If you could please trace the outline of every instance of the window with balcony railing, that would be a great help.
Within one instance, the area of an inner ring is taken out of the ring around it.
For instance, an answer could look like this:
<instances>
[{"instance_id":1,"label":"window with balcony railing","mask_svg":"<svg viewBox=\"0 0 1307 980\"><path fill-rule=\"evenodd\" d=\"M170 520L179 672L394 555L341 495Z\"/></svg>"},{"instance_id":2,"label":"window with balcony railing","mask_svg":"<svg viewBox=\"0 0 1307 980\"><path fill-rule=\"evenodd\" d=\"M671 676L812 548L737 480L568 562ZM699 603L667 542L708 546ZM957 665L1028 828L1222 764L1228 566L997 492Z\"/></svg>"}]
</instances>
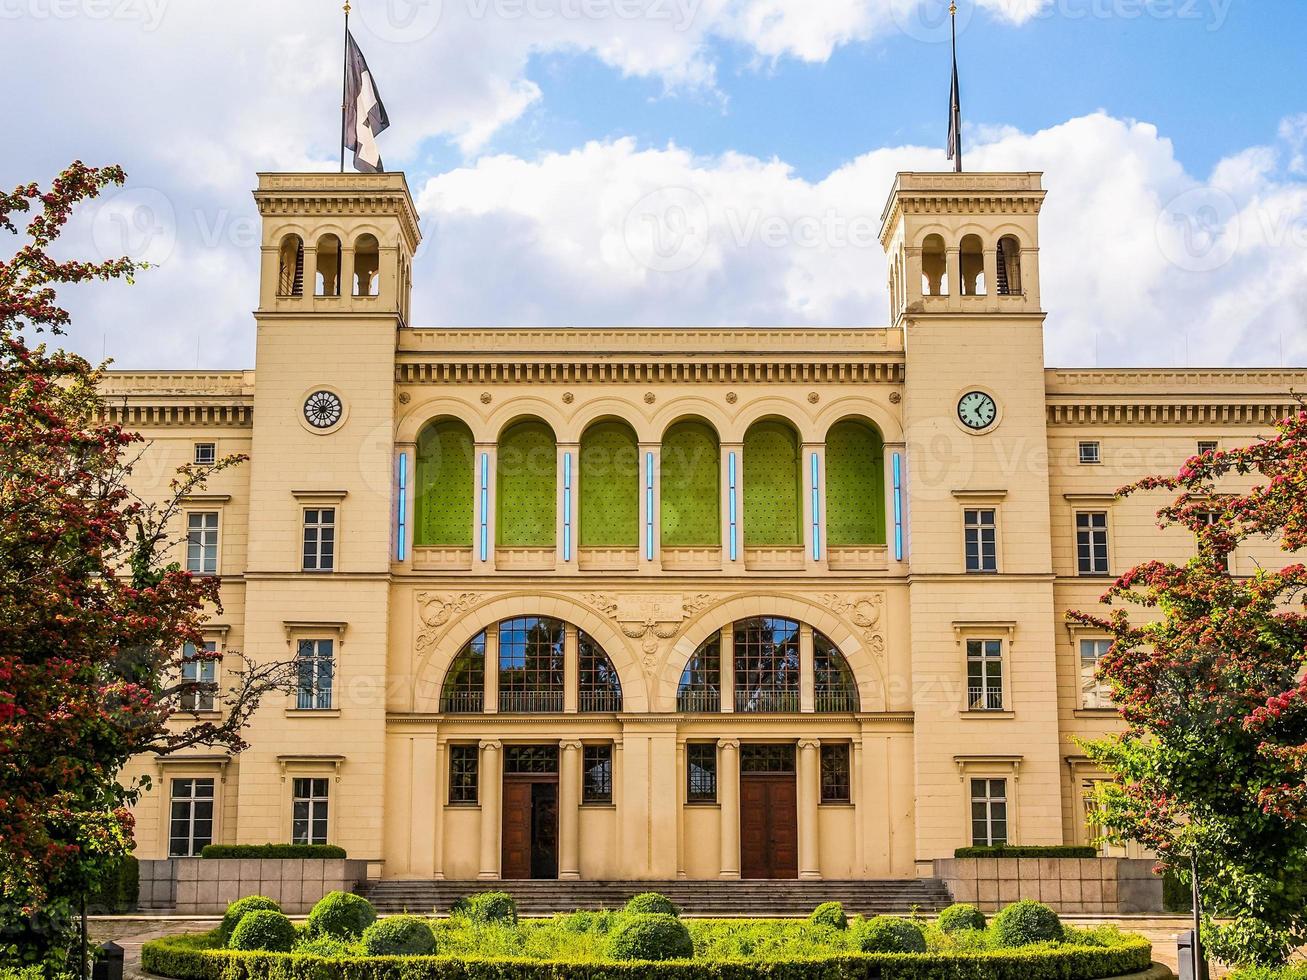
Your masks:
<instances>
[{"instance_id":1,"label":"window with balcony railing","mask_svg":"<svg viewBox=\"0 0 1307 980\"><path fill-rule=\"evenodd\" d=\"M800 708L800 624L796 621L772 617L759 617L738 622L733 627L734 697L735 711L764 713L797 712Z\"/></svg>"},{"instance_id":2,"label":"window with balcony railing","mask_svg":"<svg viewBox=\"0 0 1307 980\"><path fill-rule=\"evenodd\" d=\"M967 647L968 711L996 711L1004 709L1003 682L1002 641L994 639L968 639Z\"/></svg>"},{"instance_id":3,"label":"window with balcony railing","mask_svg":"<svg viewBox=\"0 0 1307 980\"><path fill-rule=\"evenodd\" d=\"M714 713L720 711L721 705L720 685L721 679L721 647L720 634L715 633L703 642L687 662L680 681L677 697L677 711L691 713Z\"/></svg>"},{"instance_id":4,"label":"window with balcony railing","mask_svg":"<svg viewBox=\"0 0 1307 980\"><path fill-rule=\"evenodd\" d=\"M441 710L447 713L482 713L484 703L486 634L482 632L464 646L449 669L442 689Z\"/></svg>"},{"instance_id":5,"label":"window with balcony railing","mask_svg":"<svg viewBox=\"0 0 1307 980\"><path fill-rule=\"evenodd\" d=\"M623 704L620 679L610 659L600 645L583 631L578 631L578 711L585 713L621 712Z\"/></svg>"},{"instance_id":6,"label":"window with balcony railing","mask_svg":"<svg viewBox=\"0 0 1307 980\"><path fill-rule=\"evenodd\" d=\"M523 617L499 623L499 684L499 711L509 713L542 713L561 712L564 706L565 642L565 627L562 621L544 617Z\"/></svg>"},{"instance_id":7,"label":"window with balcony railing","mask_svg":"<svg viewBox=\"0 0 1307 980\"><path fill-rule=\"evenodd\" d=\"M833 643L821 633L814 631L813 662L814 676L815 710L819 713L832 713L855 712L860 710L859 696L853 674L844 657Z\"/></svg>"}]
</instances>

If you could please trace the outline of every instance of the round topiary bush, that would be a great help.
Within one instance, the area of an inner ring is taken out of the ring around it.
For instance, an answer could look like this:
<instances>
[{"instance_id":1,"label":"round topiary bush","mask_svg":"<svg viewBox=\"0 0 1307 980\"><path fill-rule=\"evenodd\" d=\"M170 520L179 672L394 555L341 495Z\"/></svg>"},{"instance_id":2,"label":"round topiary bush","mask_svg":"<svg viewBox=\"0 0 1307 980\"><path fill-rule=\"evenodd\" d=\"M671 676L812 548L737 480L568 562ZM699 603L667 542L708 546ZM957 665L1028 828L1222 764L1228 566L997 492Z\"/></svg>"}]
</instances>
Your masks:
<instances>
[{"instance_id":1,"label":"round topiary bush","mask_svg":"<svg viewBox=\"0 0 1307 980\"><path fill-rule=\"evenodd\" d=\"M364 952L369 955L434 955L437 947L435 937L429 925L419 917L410 915L399 915L375 921L363 931L360 942Z\"/></svg>"},{"instance_id":2,"label":"round topiary bush","mask_svg":"<svg viewBox=\"0 0 1307 980\"><path fill-rule=\"evenodd\" d=\"M1049 906L1025 899L1008 906L995 915L991 926L996 940L1002 947L1018 947L1046 941L1061 941L1065 936L1059 917Z\"/></svg>"},{"instance_id":3,"label":"round topiary bush","mask_svg":"<svg viewBox=\"0 0 1307 980\"><path fill-rule=\"evenodd\" d=\"M664 914L679 918L680 908L664 896L655 892L646 892L634 896L625 904L624 911L630 914Z\"/></svg>"},{"instance_id":4,"label":"round topiary bush","mask_svg":"<svg viewBox=\"0 0 1307 980\"><path fill-rule=\"evenodd\" d=\"M462 913L474 922L483 923L496 923L512 925L516 924L518 916L516 902L510 894L500 891L491 891L477 894L468 898L462 907Z\"/></svg>"},{"instance_id":5,"label":"round topiary bush","mask_svg":"<svg viewBox=\"0 0 1307 980\"><path fill-rule=\"evenodd\" d=\"M942 932L948 933L966 930L982 930L986 928L986 918L975 906L964 903L956 903L940 912L937 919L937 925Z\"/></svg>"},{"instance_id":6,"label":"round topiary bush","mask_svg":"<svg viewBox=\"0 0 1307 980\"><path fill-rule=\"evenodd\" d=\"M609 936L607 947L608 956L613 960L626 961L656 961L693 958L694 946L688 930L680 920L669 914L629 914L616 927Z\"/></svg>"},{"instance_id":7,"label":"round topiary bush","mask_svg":"<svg viewBox=\"0 0 1307 980\"><path fill-rule=\"evenodd\" d=\"M367 900L357 895L340 891L332 891L315 904L307 919L307 929L309 936L326 935L342 939L357 939L377 918L375 910Z\"/></svg>"},{"instance_id":8,"label":"round topiary bush","mask_svg":"<svg viewBox=\"0 0 1307 980\"><path fill-rule=\"evenodd\" d=\"M809 921L814 924L828 926L842 930L847 927L848 921L840 902L826 902L818 906L808 917Z\"/></svg>"},{"instance_id":9,"label":"round topiary bush","mask_svg":"<svg viewBox=\"0 0 1307 980\"><path fill-rule=\"evenodd\" d=\"M920 927L913 922L897 917L883 915L874 917L863 924L856 934L856 944L863 953L925 953L927 948L924 934Z\"/></svg>"},{"instance_id":10,"label":"round topiary bush","mask_svg":"<svg viewBox=\"0 0 1307 980\"><path fill-rule=\"evenodd\" d=\"M243 915L235 927L227 944L229 949L247 951L291 952L298 933L290 920L280 912L266 909L254 909Z\"/></svg>"},{"instance_id":11,"label":"round topiary bush","mask_svg":"<svg viewBox=\"0 0 1307 980\"><path fill-rule=\"evenodd\" d=\"M249 912L259 910L282 911L278 903L266 897L259 895L253 895L234 901L228 905L218 930L219 937L225 945L230 939L239 921Z\"/></svg>"}]
</instances>

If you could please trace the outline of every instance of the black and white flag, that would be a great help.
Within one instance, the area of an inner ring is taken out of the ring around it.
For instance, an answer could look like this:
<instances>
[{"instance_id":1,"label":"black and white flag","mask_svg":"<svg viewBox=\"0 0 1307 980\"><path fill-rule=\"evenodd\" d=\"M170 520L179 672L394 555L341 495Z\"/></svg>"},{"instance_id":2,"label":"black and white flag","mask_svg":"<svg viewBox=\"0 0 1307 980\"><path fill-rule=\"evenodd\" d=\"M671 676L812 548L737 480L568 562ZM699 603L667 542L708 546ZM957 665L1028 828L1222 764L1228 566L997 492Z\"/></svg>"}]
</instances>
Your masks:
<instances>
[{"instance_id":1,"label":"black and white flag","mask_svg":"<svg viewBox=\"0 0 1307 980\"><path fill-rule=\"evenodd\" d=\"M375 173L385 170L375 138L389 126L388 116L366 61L351 33L347 33L344 136L344 147L354 152L354 168L360 172Z\"/></svg>"}]
</instances>

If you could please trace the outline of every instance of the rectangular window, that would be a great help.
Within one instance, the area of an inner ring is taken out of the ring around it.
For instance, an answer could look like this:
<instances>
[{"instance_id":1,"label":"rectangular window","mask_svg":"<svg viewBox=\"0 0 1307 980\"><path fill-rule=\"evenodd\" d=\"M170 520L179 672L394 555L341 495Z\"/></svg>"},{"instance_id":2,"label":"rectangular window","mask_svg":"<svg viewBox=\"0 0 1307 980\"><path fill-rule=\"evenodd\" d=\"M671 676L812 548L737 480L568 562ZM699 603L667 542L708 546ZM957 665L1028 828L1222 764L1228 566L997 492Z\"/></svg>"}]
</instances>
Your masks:
<instances>
[{"instance_id":1,"label":"rectangular window","mask_svg":"<svg viewBox=\"0 0 1307 980\"><path fill-rule=\"evenodd\" d=\"M717 803L717 746L713 743L688 743L687 748L687 803Z\"/></svg>"},{"instance_id":2,"label":"rectangular window","mask_svg":"<svg viewBox=\"0 0 1307 980\"><path fill-rule=\"evenodd\" d=\"M1097 512L1077 512L1076 519L1078 569L1080 575L1104 575L1109 574L1107 512Z\"/></svg>"},{"instance_id":3,"label":"rectangular window","mask_svg":"<svg viewBox=\"0 0 1307 980\"><path fill-rule=\"evenodd\" d=\"M211 711L215 710L217 661L213 659L202 659L194 644L186 643L183 647L182 681L202 685L200 689L181 694L180 706L183 711ZM203 646L203 654L212 654L216 652L216 641L206 641Z\"/></svg>"},{"instance_id":4,"label":"rectangular window","mask_svg":"<svg viewBox=\"0 0 1307 980\"><path fill-rule=\"evenodd\" d=\"M218 512L193 512L188 514L187 557L187 572L199 574L216 574L218 567L218 536L219 516Z\"/></svg>"},{"instance_id":5,"label":"rectangular window","mask_svg":"<svg viewBox=\"0 0 1307 980\"><path fill-rule=\"evenodd\" d=\"M1215 453L1219 448L1219 442L1211 440L1202 440L1197 443L1198 456L1210 453Z\"/></svg>"},{"instance_id":6,"label":"rectangular window","mask_svg":"<svg viewBox=\"0 0 1307 980\"><path fill-rule=\"evenodd\" d=\"M1002 710L1004 706L1002 671L1002 640L968 639L967 644L968 705L970 711Z\"/></svg>"},{"instance_id":7,"label":"rectangular window","mask_svg":"<svg viewBox=\"0 0 1307 980\"><path fill-rule=\"evenodd\" d=\"M824 804L848 804L851 800L851 781L850 748L849 744L829 744L823 743L820 747L821 793L820 801Z\"/></svg>"},{"instance_id":8,"label":"rectangular window","mask_svg":"<svg viewBox=\"0 0 1307 980\"><path fill-rule=\"evenodd\" d=\"M191 857L198 856L202 848L212 843L214 807L214 780L210 778L176 778L171 780L169 857Z\"/></svg>"},{"instance_id":9,"label":"rectangular window","mask_svg":"<svg viewBox=\"0 0 1307 980\"><path fill-rule=\"evenodd\" d=\"M990 507L985 509L968 509L964 511L966 569L967 573L995 573L997 569L997 548L996 511Z\"/></svg>"},{"instance_id":10,"label":"rectangular window","mask_svg":"<svg viewBox=\"0 0 1307 980\"><path fill-rule=\"evenodd\" d=\"M610 804L612 800L612 783L613 779L612 758L612 746L608 744L583 746L583 783L582 802L588 804Z\"/></svg>"},{"instance_id":11,"label":"rectangular window","mask_svg":"<svg viewBox=\"0 0 1307 980\"><path fill-rule=\"evenodd\" d=\"M478 785L479 746L475 745L452 745L448 748L450 753L449 770L449 803L453 805L474 805L479 802Z\"/></svg>"},{"instance_id":12,"label":"rectangular window","mask_svg":"<svg viewBox=\"0 0 1307 980\"><path fill-rule=\"evenodd\" d=\"M194 443L194 465L213 465L216 461L216 443Z\"/></svg>"},{"instance_id":13,"label":"rectangular window","mask_svg":"<svg viewBox=\"0 0 1307 980\"><path fill-rule=\"evenodd\" d=\"M1005 779L971 779L971 804L972 836L973 846L995 846L1007 843L1007 804Z\"/></svg>"},{"instance_id":14,"label":"rectangular window","mask_svg":"<svg viewBox=\"0 0 1307 980\"><path fill-rule=\"evenodd\" d=\"M298 684L297 709L330 709L332 705L332 692L334 668L334 641L326 639L301 639L297 646Z\"/></svg>"},{"instance_id":15,"label":"rectangular window","mask_svg":"<svg viewBox=\"0 0 1307 980\"><path fill-rule=\"evenodd\" d=\"M329 782L328 778L294 778L293 783L293 811L292 844L328 844L328 804Z\"/></svg>"},{"instance_id":16,"label":"rectangular window","mask_svg":"<svg viewBox=\"0 0 1307 980\"><path fill-rule=\"evenodd\" d=\"M309 508L304 510L303 547L303 571L329 572L334 570L336 508Z\"/></svg>"},{"instance_id":17,"label":"rectangular window","mask_svg":"<svg viewBox=\"0 0 1307 980\"><path fill-rule=\"evenodd\" d=\"M1081 639L1080 647L1081 707L1086 709L1113 708L1110 685L1098 680L1097 673L1099 663L1111 647L1112 641L1107 639Z\"/></svg>"},{"instance_id":18,"label":"rectangular window","mask_svg":"<svg viewBox=\"0 0 1307 980\"><path fill-rule=\"evenodd\" d=\"M1200 519L1205 526L1210 527L1217 525L1220 521L1220 514L1214 511L1205 511L1200 514ZM1221 562L1226 572L1230 572L1230 554L1226 552L1221 558ZM1203 539L1199 538L1200 554Z\"/></svg>"},{"instance_id":19,"label":"rectangular window","mask_svg":"<svg viewBox=\"0 0 1307 980\"><path fill-rule=\"evenodd\" d=\"M1078 453L1079 463L1083 465L1093 465L1102 463L1100 442L1095 441L1081 441L1078 446Z\"/></svg>"}]
</instances>

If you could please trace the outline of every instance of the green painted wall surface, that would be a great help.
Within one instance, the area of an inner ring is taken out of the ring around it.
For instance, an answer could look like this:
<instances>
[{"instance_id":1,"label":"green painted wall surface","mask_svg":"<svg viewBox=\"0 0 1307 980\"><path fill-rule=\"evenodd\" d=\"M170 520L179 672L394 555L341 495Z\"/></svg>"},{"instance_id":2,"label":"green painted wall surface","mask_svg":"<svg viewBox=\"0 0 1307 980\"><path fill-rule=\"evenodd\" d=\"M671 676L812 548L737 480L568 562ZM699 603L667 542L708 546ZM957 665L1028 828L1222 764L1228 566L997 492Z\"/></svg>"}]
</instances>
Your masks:
<instances>
[{"instance_id":1,"label":"green painted wall surface","mask_svg":"<svg viewBox=\"0 0 1307 980\"><path fill-rule=\"evenodd\" d=\"M884 448L881 436L873 426L860 421L844 421L833 426L828 433L826 444L826 517L828 544L835 547L880 544L886 544L884 485Z\"/></svg>"},{"instance_id":2,"label":"green painted wall surface","mask_svg":"<svg viewBox=\"0 0 1307 980\"><path fill-rule=\"evenodd\" d=\"M544 422L525 421L514 424L502 434L498 449L497 474L497 543L509 547L553 547L555 543L556 517L555 500L557 481L557 451L553 432Z\"/></svg>"},{"instance_id":3,"label":"green painted wall surface","mask_svg":"<svg viewBox=\"0 0 1307 980\"><path fill-rule=\"evenodd\" d=\"M666 547L688 547L719 546L721 541L720 445L715 431L704 422L682 421L669 428L664 437L661 449L661 522L662 544Z\"/></svg>"},{"instance_id":4,"label":"green painted wall surface","mask_svg":"<svg viewBox=\"0 0 1307 980\"><path fill-rule=\"evenodd\" d=\"M639 448L635 432L623 422L603 421L590 426L583 435L580 448L579 524L581 547L639 547L640 491Z\"/></svg>"},{"instance_id":5,"label":"green painted wall surface","mask_svg":"<svg viewBox=\"0 0 1307 980\"><path fill-rule=\"evenodd\" d=\"M743 489L745 545L750 546L798 546L803 544L799 446L797 433L783 422L766 420L753 424L746 433L743 448Z\"/></svg>"},{"instance_id":6,"label":"green painted wall surface","mask_svg":"<svg viewBox=\"0 0 1307 980\"><path fill-rule=\"evenodd\" d=\"M474 466L474 445L470 430L460 421L446 420L427 425L419 435L417 449L414 542L416 546L469 547L473 542Z\"/></svg>"}]
</instances>

